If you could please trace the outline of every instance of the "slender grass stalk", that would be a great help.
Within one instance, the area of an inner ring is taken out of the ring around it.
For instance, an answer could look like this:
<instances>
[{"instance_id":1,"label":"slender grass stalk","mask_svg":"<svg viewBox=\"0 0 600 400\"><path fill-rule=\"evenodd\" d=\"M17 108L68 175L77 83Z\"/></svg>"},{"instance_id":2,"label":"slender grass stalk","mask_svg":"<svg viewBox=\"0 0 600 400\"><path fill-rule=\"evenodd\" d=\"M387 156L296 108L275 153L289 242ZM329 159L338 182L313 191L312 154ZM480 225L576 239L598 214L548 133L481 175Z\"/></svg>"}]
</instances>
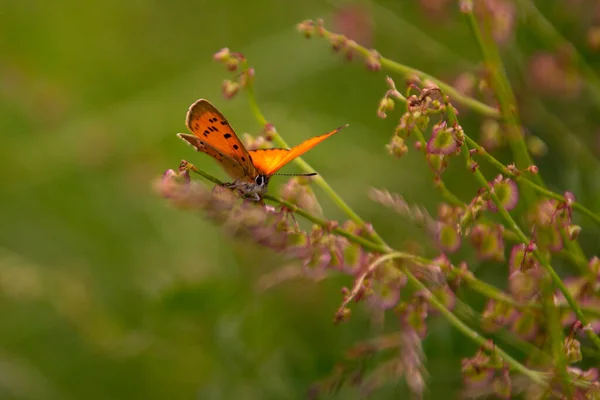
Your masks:
<instances>
[{"instance_id":1,"label":"slender grass stalk","mask_svg":"<svg viewBox=\"0 0 600 400\"><path fill-rule=\"evenodd\" d=\"M500 114L498 110L477 100L463 94L450 85L422 71L397 62L385 57L379 55L378 60L383 68L393 72L402 76L406 79L417 77L423 81L430 81L434 83L450 96L458 103L484 116L494 118L499 118ZM373 50L369 49L354 42L351 43L352 49L363 57L366 58L373 56ZM319 26L319 34L331 41L335 33L329 31L323 27Z\"/></svg>"},{"instance_id":2,"label":"slender grass stalk","mask_svg":"<svg viewBox=\"0 0 600 400\"><path fill-rule=\"evenodd\" d=\"M465 13L472 32L480 48L486 66L490 73L491 79L490 85L493 89L499 104L501 114L505 125L508 142L513 154L517 167L521 168L525 168L533 164L531 157L527 148L522 130L516 102L512 89L505 72L498 50L496 42L492 39L490 34L480 29L479 24L472 10ZM535 174L534 179L537 184L543 186L544 184L540 176ZM526 190L525 194L528 199L534 198Z\"/></svg>"}]
</instances>

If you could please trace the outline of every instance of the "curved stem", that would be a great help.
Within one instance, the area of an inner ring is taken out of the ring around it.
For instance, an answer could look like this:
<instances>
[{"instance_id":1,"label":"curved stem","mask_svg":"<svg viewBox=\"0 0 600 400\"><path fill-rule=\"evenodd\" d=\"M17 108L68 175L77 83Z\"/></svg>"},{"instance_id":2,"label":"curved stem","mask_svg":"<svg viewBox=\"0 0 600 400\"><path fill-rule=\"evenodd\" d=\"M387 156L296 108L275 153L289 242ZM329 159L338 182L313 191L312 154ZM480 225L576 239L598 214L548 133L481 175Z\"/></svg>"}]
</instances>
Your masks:
<instances>
[{"instance_id":1,"label":"curved stem","mask_svg":"<svg viewBox=\"0 0 600 400\"><path fill-rule=\"evenodd\" d=\"M354 300L364 287L363 284L366 278L373 273L378 266L387 261L398 258L407 259L412 259L412 255L402 252L391 252L380 257L370 264L356 279L352 289L348 295L346 295L336 314L335 321L340 322L344 319L348 312L347 307L350 302Z\"/></svg>"},{"instance_id":2,"label":"curved stem","mask_svg":"<svg viewBox=\"0 0 600 400\"><path fill-rule=\"evenodd\" d=\"M515 97L505 72L498 50L496 42L491 37L489 32L480 30L478 22L472 10L465 13L472 32L476 39L481 51L486 66L490 74L490 83L495 93L506 130L506 135L517 167L521 168L525 168L533 164L531 157L527 148L522 130ZM533 199L533 195L530 188L522 191L527 203L531 203ZM545 185L539 175L535 175L534 180L540 185ZM484 21L489 23L489 15L485 15Z\"/></svg>"},{"instance_id":3,"label":"curved stem","mask_svg":"<svg viewBox=\"0 0 600 400\"><path fill-rule=\"evenodd\" d=\"M382 67L401 75L406 79L417 77L423 81L430 81L434 83L446 93L452 96L453 100L479 113L484 116L494 118L499 118L500 114L498 110L475 99L464 95L449 84L447 84L431 75L417 69L404 65L385 57L378 55L377 59L380 63ZM366 48L352 41L351 48L365 58L369 57L373 57L374 51ZM322 27L319 27L319 33L325 38L329 40L336 34L329 31Z\"/></svg>"}]
</instances>

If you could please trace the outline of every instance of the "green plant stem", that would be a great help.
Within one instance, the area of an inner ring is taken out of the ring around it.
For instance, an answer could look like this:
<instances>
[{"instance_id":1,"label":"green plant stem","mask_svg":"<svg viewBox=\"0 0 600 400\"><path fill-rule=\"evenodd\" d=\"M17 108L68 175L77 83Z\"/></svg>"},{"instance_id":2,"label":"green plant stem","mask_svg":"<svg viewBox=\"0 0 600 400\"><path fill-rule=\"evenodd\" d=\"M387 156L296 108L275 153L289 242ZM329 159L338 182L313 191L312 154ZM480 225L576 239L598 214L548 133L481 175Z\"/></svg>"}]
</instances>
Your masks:
<instances>
[{"instance_id":1,"label":"green plant stem","mask_svg":"<svg viewBox=\"0 0 600 400\"><path fill-rule=\"evenodd\" d=\"M366 226L365 222L337 193L320 174L313 178L316 185L320 187L345 214L354 222L362 226ZM254 77L249 74L246 84L246 90L251 109L255 117L261 126L265 127L268 123L257 102L254 92ZM294 161L302 170L309 173L315 170L306 162L302 158L298 157ZM368 235L376 242L383 246L388 247L382 237L377 232L373 231ZM279 145L286 148L290 147L278 133L274 132L273 140ZM247 62L243 61L243 68L246 73L248 72Z\"/></svg>"},{"instance_id":2,"label":"green plant stem","mask_svg":"<svg viewBox=\"0 0 600 400\"><path fill-rule=\"evenodd\" d=\"M563 384L563 389L566 393L568 398L572 398L572 388L569 384L568 375L568 364L564 348L564 339L563 330L560 321L560 316L559 311L555 306L553 302L554 298L554 291L551 282L547 279L543 279L541 285L542 296L540 297L547 323L547 330L550 340L550 349L553 359L553 364L558 376Z\"/></svg>"},{"instance_id":3,"label":"green plant stem","mask_svg":"<svg viewBox=\"0 0 600 400\"><path fill-rule=\"evenodd\" d=\"M488 32L484 35L480 28L474 13L471 11L465 13L470 27L476 39L481 51L486 66L490 73L491 80L490 85L494 91L499 104L500 112L504 121L506 129L508 142L518 168L525 168L533 164L524 139L514 94L504 70L503 64L499 55L497 45ZM531 203L534 197L529 190L524 190L523 194L527 202ZM536 183L543 186L543 181L539 175L535 175L534 179ZM489 24L489 15L486 18Z\"/></svg>"},{"instance_id":4,"label":"green plant stem","mask_svg":"<svg viewBox=\"0 0 600 400\"><path fill-rule=\"evenodd\" d=\"M417 77L423 81L430 81L434 83L446 93L452 96L455 101L487 117L496 118L500 117L498 110L470 97L464 95L453 87L430 75L422 71L399 63L387 58L380 56L378 59L382 67L401 75L407 79ZM373 56L373 51L354 42L352 42L352 49L365 58ZM338 35L329 31L324 28L319 28L322 33L323 37L329 40L334 35Z\"/></svg>"}]
</instances>

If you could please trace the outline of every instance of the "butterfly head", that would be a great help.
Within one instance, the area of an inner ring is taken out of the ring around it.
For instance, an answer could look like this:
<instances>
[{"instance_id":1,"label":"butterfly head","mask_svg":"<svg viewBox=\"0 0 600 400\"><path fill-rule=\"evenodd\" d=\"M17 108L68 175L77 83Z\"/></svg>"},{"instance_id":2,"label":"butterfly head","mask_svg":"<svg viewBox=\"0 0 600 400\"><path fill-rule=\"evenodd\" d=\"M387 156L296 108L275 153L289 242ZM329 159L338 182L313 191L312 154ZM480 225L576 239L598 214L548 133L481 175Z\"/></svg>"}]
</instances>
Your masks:
<instances>
[{"instance_id":1,"label":"butterfly head","mask_svg":"<svg viewBox=\"0 0 600 400\"><path fill-rule=\"evenodd\" d=\"M258 200L263 195L267 192L267 188L270 176L263 174L258 174L254 179L250 180L246 180L240 179L230 184L226 184L227 187L236 189L246 198L254 198Z\"/></svg>"},{"instance_id":2,"label":"butterfly head","mask_svg":"<svg viewBox=\"0 0 600 400\"><path fill-rule=\"evenodd\" d=\"M254 194L262 195L266 193L269 180L269 176L262 174L260 174L255 177L254 181L247 184L246 192L249 194L251 193Z\"/></svg>"}]
</instances>

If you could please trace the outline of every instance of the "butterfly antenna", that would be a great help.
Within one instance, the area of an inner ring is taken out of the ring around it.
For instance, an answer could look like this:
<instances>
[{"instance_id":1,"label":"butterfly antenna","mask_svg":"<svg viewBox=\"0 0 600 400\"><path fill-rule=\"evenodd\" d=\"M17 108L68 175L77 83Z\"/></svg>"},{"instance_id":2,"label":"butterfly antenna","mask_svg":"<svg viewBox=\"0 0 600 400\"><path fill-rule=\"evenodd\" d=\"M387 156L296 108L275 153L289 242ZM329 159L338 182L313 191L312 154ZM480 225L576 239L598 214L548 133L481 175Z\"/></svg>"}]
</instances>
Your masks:
<instances>
[{"instance_id":1,"label":"butterfly antenna","mask_svg":"<svg viewBox=\"0 0 600 400\"><path fill-rule=\"evenodd\" d=\"M282 176L314 176L318 174L315 172L311 173L310 173L292 174L288 173L284 174L275 174L273 175Z\"/></svg>"}]
</instances>

